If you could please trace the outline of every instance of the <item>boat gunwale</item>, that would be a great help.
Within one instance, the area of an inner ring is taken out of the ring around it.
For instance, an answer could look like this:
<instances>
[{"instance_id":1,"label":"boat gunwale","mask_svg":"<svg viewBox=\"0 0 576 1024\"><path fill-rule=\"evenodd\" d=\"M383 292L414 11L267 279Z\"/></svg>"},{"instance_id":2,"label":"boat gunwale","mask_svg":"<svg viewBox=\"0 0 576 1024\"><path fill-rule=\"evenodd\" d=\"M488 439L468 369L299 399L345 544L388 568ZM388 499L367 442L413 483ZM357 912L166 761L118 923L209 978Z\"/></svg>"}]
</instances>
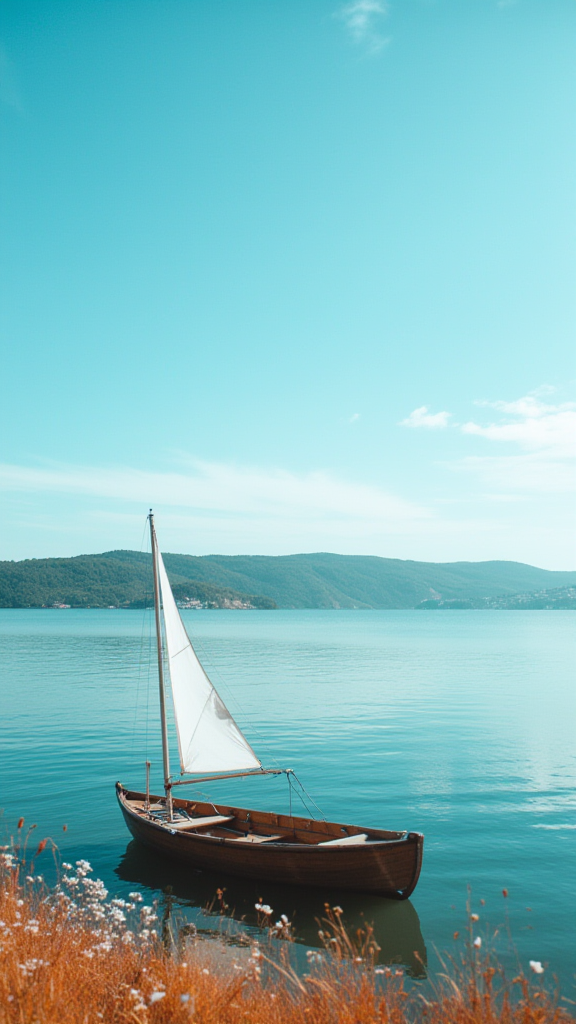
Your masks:
<instances>
[{"instance_id":1,"label":"boat gunwale","mask_svg":"<svg viewBox=\"0 0 576 1024\"><path fill-rule=\"evenodd\" d=\"M135 839L166 855L183 858L200 870L215 870L209 851L219 851L228 858L226 862L218 861L217 868L243 877L279 882L276 865L283 867L283 882L290 885L360 891L394 900L406 900L411 896L419 880L422 865L424 836L420 833L406 832L396 839L375 841L368 843L334 845L318 843L278 842L247 844L231 839L169 828L169 824L147 817L128 804L130 798L143 801L144 793L125 789L119 781L116 785L117 798L127 824ZM401 857L401 864L407 856L413 861L409 875L400 885L392 885L382 859ZM313 864L319 865L321 874L314 879L292 873L299 863L306 864L306 871L311 870ZM358 871L367 880L366 884L350 884L350 870ZM257 810L253 813L282 818L287 816ZM183 837L204 839L203 843L181 841ZM337 876L328 881L325 874L329 869ZM188 859L200 854L204 850L201 862ZM248 850L252 867L248 870L246 857ZM330 822L321 822L327 826L347 827ZM319 854L312 854L311 850L320 850ZM216 811L217 805L207 802ZM298 819L312 822L316 819ZM356 829L360 826L346 826Z\"/></svg>"},{"instance_id":2,"label":"boat gunwale","mask_svg":"<svg viewBox=\"0 0 576 1024\"><path fill-rule=\"evenodd\" d=\"M124 809L138 821L150 826L162 834L179 835L193 840L200 839L220 845L224 844L231 848L235 848L240 837L236 838L209 835L200 831L171 829L170 822L160 822L149 816L140 813L128 805L128 793L143 798L145 794L125 789L120 783L116 784L118 799ZM278 839L265 844L267 851L276 849L296 851L301 850L307 851L318 850L331 856L336 852L350 852L351 846L345 843L341 845L327 845L321 841L317 843L285 842ZM355 853L385 846L389 849L396 846L403 846L411 842L417 842L423 839L423 834L407 831L396 838L390 839L371 837L369 842L359 843L353 847ZM360 828L360 826L329 821L325 823L340 828ZM230 809L250 812L245 808L233 808L231 804ZM315 821L315 819L297 819L303 821ZM150 799L162 800L151 795ZM384 831L371 828L370 831ZM263 815L269 813L262 810ZM215 809L220 805L214 804Z\"/></svg>"}]
</instances>

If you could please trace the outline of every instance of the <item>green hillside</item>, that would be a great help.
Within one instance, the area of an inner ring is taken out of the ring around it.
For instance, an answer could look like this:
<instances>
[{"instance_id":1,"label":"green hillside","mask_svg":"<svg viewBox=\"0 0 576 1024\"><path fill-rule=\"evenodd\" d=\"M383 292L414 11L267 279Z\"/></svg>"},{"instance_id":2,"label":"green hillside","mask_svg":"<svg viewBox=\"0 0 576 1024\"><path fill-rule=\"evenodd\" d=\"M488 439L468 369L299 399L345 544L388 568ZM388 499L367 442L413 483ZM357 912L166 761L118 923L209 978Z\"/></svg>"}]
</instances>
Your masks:
<instances>
[{"instance_id":1,"label":"green hillside","mask_svg":"<svg viewBox=\"0 0 576 1024\"><path fill-rule=\"evenodd\" d=\"M294 608L414 608L425 602L473 602L528 594L576 585L576 572L552 572L522 563L501 561L477 562L431 563L366 556L350 556L322 553L285 556L199 556L164 554L166 567L178 599L189 598L211 607L244 606ZM0 607L39 607L61 603L79 607L140 606L151 592L150 554L130 551L114 551L96 555L0 563Z\"/></svg>"},{"instance_id":2,"label":"green hillside","mask_svg":"<svg viewBox=\"0 0 576 1024\"><path fill-rule=\"evenodd\" d=\"M481 598L576 585L576 572L557 572L545 570L522 563L504 561L433 563L365 556L319 553L284 556L198 556L167 554L163 556L168 570L174 574L250 593L262 593L270 596L280 608L412 608L430 598ZM105 558L145 560L148 556L134 552L107 552Z\"/></svg>"},{"instance_id":3,"label":"green hillside","mask_svg":"<svg viewBox=\"0 0 576 1024\"><path fill-rule=\"evenodd\" d=\"M71 558L37 559L18 562L0 562L0 607L48 607L56 605L69 605L73 607L141 607L152 602L152 570L149 556L142 559L129 557L132 553L126 552L127 558L88 555ZM205 607L247 607L274 608L275 604L270 598L240 593L233 588L192 580L187 576L180 576L168 569L175 598L183 602L196 602Z\"/></svg>"}]
</instances>

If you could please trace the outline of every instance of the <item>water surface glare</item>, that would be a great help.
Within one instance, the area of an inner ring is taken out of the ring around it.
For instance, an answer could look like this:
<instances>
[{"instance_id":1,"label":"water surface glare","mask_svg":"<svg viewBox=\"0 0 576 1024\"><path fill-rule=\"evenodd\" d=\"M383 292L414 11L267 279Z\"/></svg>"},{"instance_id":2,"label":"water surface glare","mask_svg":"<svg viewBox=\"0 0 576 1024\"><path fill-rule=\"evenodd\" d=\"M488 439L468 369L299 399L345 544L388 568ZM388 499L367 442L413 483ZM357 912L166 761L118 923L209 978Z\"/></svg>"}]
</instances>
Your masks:
<instances>
[{"instance_id":1,"label":"water surface glare","mask_svg":"<svg viewBox=\"0 0 576 1024\"><path fill-rule=\"evenodd\" d=\"M426 833L422 878L408 905L331 893L355 922L362 916L376 924L384 960L407 962L415 971L414 950L452 947L454 930L463 931L468 884L479 919L478 934L509 919L521 963L541 959L566 985L573 976L576 947L575 692L573 677L575 637L571 612L276 611L272 612L183 612L189 632L211 677L264 763L293 767L328 819ZM159 786L161 759L151 613L109 610L1 610L0 802L10 828L20 814L57 842L64 858L87 857L112 893L124 894L136 886L159 891L170 883L181 907L204 907L223 880L166 866L131 843L115 801L114 781L143 788L145 757L152 759L154 784ZM225 879L230 910L254 925L253 904L259 895L279 913L294 913L301 939L313 945L325 895ZM210 798L279 811L288 810L286 780L269 777L211 784Z\"/></svg>"}]
</instances>

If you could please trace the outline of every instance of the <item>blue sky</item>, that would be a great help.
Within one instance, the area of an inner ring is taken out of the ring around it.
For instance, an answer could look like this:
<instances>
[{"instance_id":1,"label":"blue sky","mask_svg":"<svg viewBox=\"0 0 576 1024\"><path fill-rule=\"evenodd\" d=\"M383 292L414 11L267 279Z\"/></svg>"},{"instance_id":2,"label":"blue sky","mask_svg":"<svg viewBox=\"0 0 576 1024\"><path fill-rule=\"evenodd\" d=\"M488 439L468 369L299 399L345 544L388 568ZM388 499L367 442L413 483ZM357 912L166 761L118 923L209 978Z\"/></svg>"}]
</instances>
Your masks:
<instances>
[{"instance_id":1,"label":"blue sky","mask_svg":"<svg viewBox=\"0 0 576 1024\"><path fill-rule=\"evenodd\" d=\"M509 558L553 568L576 568L573 534L574 354L575 4L570 0L205 0L4 0L1 27L1 156L2 398L1 406L2 558L39 557L140 546L146 510L153 504L163 549L196 553L280 553L327 550L439 561Z\"/></svg>"}]
</instances>

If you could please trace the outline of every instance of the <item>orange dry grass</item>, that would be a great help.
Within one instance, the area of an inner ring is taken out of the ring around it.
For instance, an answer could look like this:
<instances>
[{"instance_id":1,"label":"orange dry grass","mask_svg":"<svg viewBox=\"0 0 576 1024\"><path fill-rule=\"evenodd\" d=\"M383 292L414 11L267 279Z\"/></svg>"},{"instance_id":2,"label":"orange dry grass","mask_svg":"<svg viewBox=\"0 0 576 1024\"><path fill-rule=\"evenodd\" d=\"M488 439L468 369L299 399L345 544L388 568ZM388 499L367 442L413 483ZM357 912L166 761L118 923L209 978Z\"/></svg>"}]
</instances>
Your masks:
<instances>
[{"instance_id":1,"label":"orange dry grass","mask_svg":"<svg viewBox=\"0 0 576 1024\"><path fill-rule=\"evenodd\" d=\"M135 893L130 902L108 901L101 883L90 880L90 866L81 860L75 870L64 864L66 873L58 886L50 890L11 853L3 853L0 876L0 1024L153 1024L340 1024L412 1024L416 1021L445 1024L569 1024L574 1021L542 992L532 992L524 977L512 988L501 981L498 994L493 988L498 972L474 958L454 971L427 1000L415 990L406 993L402 972L375 973L368 957L355 964L350 941L341 926L339 908L329 912L325 926L328 947L336 949L336 954L311 965L309 976L300 979L290 968L288 957L274 963L254 944L236 957L242 962L215 969L197 945L170 952L154 932L156 921L153 908L142 908Z\"/></svg>"}]
</instances>

